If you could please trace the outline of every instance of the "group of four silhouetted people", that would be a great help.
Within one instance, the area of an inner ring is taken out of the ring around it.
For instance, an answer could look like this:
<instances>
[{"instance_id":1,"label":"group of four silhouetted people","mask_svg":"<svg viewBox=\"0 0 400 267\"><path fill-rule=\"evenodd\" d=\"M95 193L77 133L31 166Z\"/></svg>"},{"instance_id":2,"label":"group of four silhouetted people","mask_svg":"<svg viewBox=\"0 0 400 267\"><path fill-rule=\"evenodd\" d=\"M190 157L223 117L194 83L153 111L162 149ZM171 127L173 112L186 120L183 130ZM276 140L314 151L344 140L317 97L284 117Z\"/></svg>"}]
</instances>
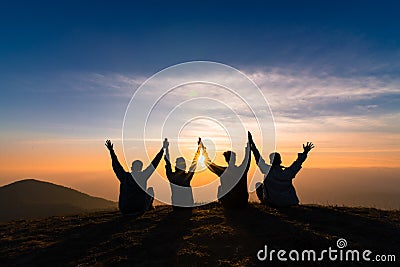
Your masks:
<instances>
[{"instance_id":1,"label":"group of four silhouetted people","mask_svg":"<svg viewBox=\"0 0 400 267\"><path fill-rule=\"evenodd\" d=\"M299 171L309 152L314 146L311 142L303 146L303 152L298 154L298 158L287 168L281 166L282 161L279 153L275 152L270 154L270 164L267 164L261 156L249 131L247 144L243 161L238 167L236 163L236 152L228 151L223 153L228 166L224 167L214 164L209 157L205 146L199 137L197 150L188 171L186 173L186 163L184 157L178 157L175 162L175 171L172 170L169 153L169 141L165 139L162 147L150 164L146 169L142 170L143 164L139 159L132 162L131 172L126 172L121 165L118 160L110 140L106 140L106 146L110 152L113 170L120 182L119 209L124 214L138 215L153 208L153 201L154 193L152 188L147 188L147 182L164 155L166 174L171 186L171 197L173 208L178 209L182 206L193 206L194 202L192 190L190 183L194 175L200 153L204 156L206 167L220 177L220 185L218 189L218 199L224 208L243 208L247 206L249 194L247 188L247 174L250 166L252 150L258 166L265 176L263 183L256 184L256 193L261 202L271 206L278 207L296 205L300 202L291 181Z\"/></svg>"}]
</instances>

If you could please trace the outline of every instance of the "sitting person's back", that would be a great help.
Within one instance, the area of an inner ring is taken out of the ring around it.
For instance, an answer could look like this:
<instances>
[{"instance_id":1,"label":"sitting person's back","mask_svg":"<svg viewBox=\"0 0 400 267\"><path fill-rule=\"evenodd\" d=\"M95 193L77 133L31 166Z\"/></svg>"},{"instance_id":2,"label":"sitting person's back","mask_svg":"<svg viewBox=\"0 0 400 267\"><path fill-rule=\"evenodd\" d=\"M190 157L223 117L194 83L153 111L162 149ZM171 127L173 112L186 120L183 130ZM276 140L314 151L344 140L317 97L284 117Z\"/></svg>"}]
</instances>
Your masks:
<instances>
[{"instance_id":1,"label":"sitting person's back","mask_svg":"<svg viewBox=\"0 0 400 267\"><path fill-rule=\"evenodd\" d=\"M286 168L280 165L272 165L269 170L264 180L264 186L263 191L264 201L268 204L275 206L288 206L295 205L299 204L299 200L297 196L296 191L292 183L292 181L300 170L302 164L305 160L307 156L305 153L299 153L297 159L290 167ZM280 156L278 153L274 153L274 157L279 157L280 161Z\"/></svg>"},{"instance_id":2,"label":"sitting person's back","mask_svg":"<svg viewBox=\"0 0 400 267\"><path fill-rule=\"evenodd\" d=\"M245 151L243 162L238 166L235 165L236 161L236 153L231 151L227 151L223 153L228 166L220 166L212 162L208 155L207 151L204 145L202 145L203 150L203 154L205 158L205 163L208 169L220 177L220 182L221 184L218 188L218 192L217 194L218 200L224 208L233 209L247 207L248 201L247 175L249 170L251 158L250 144L248 142Z\"/></svg>"},{"instance_id":3,"label":"sitting person's back","mask_svg":"<svg viewBox=\"0 0 400 267\"><path fill-rule=\"evenodd\" d=\"M106 140L106 146L109 150L112 161L112 167L119 181L120 181L119 208L122 214L127 215L137 215L143 213L143 212L152 208L154 193L152 188L147 188L147 181L158 165L163 155L163 147L158 153L150 164L146 169L142 170L143 164L140 160L132 161L131 172L126 172L118 160L113 148L113 145L110 140Z\"/></svg>"},{"instance_id":4,"label":"sitting person's back","mask_svg":"<svg viewBox=\"0 0 400 267\"><path fill-rule=\"evenodd\" d=\"M175 164L175 171L172 170L171 163L169 159L169 143L166 137L164 144L166 151L164 159L166 163L165 167L166 171L166 176L170 183L171 193L171 200L172 206L174 210L178 210L190 208L194 206L194 200L193 195L192 188L190 184L193 178L197 164L198 159L200 154L200 148L201 138L199 138L198 147L188 171L186 173L186 163L184 157L177 157Z\"/></svg>"},{"instance_id":5,"label":"sitting person's back","mask_svg":"<svg viewBox=\"0 0 400 267\"><path fill-rule=\"evenodd\" d=\"M259 165L260 170L265 176L263 184L258 183L256 187L257 195L261 202L273 206L279 207L290 206L299 204L299 200L297 196L296 191L292 183L293 180L302 167L302 163L306 160L308 152L315 146L311 143L307 143L307 145L303 145L304 153L298 153L298 158L293 162L291 166L286 168L280 165L282 163L280 154L275 152L270 154L270 159L271 165L267 164L261 156L254 142L251 137L251 148L255 157L258 167Z\"/></svg>"},{"instance_id":6,"label":"sitting person's back","mask_svg":"<svg viewBox=\"0 0 400 267\"><path fill-rule=\"evenodd\" d=\"M143 211L147 209L146 205L148 204L146 200L147 200L147 193L139 185L133 178L133 175L130 173L125 171L123 172L115 172L120 182L120 189L119 200L118 204L120 211L124 214L131 214Z\"/></svg>"},{"instance_id":7,"label":"sitting person's back","mask_svg":"<svg viewBox=\"0 0 400 267\"><path fill-rule=\"evenodd\" d=\"M246 206L248 202L247 178L248 166L248 161L243 169L243 167L232 164L225 168L223 173L220 177L220 182L221 184L218 188L218 199L224 207L229 208L242 208ZM236 177L240 177L239 179Z\"/></svg>"}]
</instances>

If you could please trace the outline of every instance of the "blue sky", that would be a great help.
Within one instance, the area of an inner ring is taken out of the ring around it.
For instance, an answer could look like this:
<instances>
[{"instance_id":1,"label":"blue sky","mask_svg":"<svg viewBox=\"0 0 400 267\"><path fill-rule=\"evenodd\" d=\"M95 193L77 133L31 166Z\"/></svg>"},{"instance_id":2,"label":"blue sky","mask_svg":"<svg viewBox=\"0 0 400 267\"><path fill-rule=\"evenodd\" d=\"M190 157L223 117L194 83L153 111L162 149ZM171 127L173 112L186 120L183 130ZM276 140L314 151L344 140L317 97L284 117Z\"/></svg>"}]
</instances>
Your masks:
<instances>
[{"instance_id":1,"label":"blue sky","mask_svg":"<svg viewBox=\"0 0 400 267\"><path fill-rule=\"evenodd\" d=\"M376 131L397 136L388 146L396 145L399 129L400 41L398 12L400 5L395 1L245 1L174 2L168 1L138 3L131 1L8 1L2 3L0 14L0 118L2 125L2 137L11 140L58 138L119 138L124 112L132 94L146 78L168 66L192 60L210 60L230 65L246 73L259 85L271 104L279 128L286 132L292 131L291 124L316 131L361 132ZM327 123L323 129L316 126Z\"/></svg>"},{"instance_id":2,"label":"blue sky","mask_svg":"<svg viewBox=\"0 0 400 267\"><path fill-rule=\"evenodd\" d=\"M197 60L209 60L229 65L243 72L257 84L269 103L275 120L277 149L282 155L284 165L290 164L305 141L314 141L316 147L305 164L304 168L400 167L400 22L398 1L188 1L182 2L160 1L21 1L1 1L0 14L0 115L2 146L0 157L0 185L27 177L35 178L69 186L96 195L117 200L118 184L111 170L109 157L104 146L104 139L113 139L118 156L123 160L121 133L124 114L133 94L145 80L162 69L179 63ZM310 182L305 184L301 178L297 186L321 188L329 184L318 174L307 176ZM353 184L339 183L334 176L331 180L340 190L325 189L322 194L354 189ZM364 180L364 176L356 177L352 173L341 178L357 183ZM133 156L148 164L150 160L143 150ZM210 115L217 119L225 114L216 105ZM190 129L208 130L199 120ZM398 180L384 185L398 189ZM159 147L160 143L148 151L150 158ZM253 91L242 88L249 98L254 97ZM371 179L369 186L378 191L376 181ZM161 115L167 110L168 105L160 105ZM220 95L218 99L223 100L229 97ZM165 191L165 197L169 199L170 193ZM192 151L184 156L192 157ZM127 158L128 166L133 158ZM160 164L160 176L164 173Z\"/></svg>"},{"instance_id":3,"label":"blue sky","mask_svg":"<svg viewBox=\"0 0 400 267\"><path fill-rule=\"evenodd\" d=\"M325 70L344 75L363 72L398 75L400 37L398 31L400 24L397 14L399 6L395 1L278 1L241 1L229 2L217 1L190 3L175 3L168 1L148 1L144 4L138 4L133 1L57 1L9 1L2 4L1 17L0 69L5 73L37 72L42 71L99 71L153 73L167 66L190 60L211 60L237 66L257 65L277 66L298 65Z\"/></svg>"}]
</instances>

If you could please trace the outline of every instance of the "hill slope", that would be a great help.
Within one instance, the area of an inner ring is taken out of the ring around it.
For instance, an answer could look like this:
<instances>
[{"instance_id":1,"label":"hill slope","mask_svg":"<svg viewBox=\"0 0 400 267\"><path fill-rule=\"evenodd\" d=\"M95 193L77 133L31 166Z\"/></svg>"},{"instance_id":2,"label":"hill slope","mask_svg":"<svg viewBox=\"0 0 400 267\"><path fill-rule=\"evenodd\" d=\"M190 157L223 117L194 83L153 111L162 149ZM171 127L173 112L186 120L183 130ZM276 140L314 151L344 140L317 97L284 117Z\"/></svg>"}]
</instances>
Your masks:
<instances>
[{"instance_id":1,"label":"hill slope","mask_svg":"<svg viewBox=\"0 0 400 267\"><path fill-rule=\"evenodd\" d=\"M282 266L309 266L311 262L294 262L288 261L283 264L275 257L273 262L257 260L257 252L267 244L269 250L314 249L319 252L330 247L337 249L337 238L345 238L347 242L347 249L371 250L374 254L394 254L398 264L400 243L400 211L385 211L373 209L311 206L303 206L287 209L275 209L252 203L247 210L227 212L214 203L201 207L195 208L192 214L174 213L170 206L160 206L138 218L124 218L117 212L102 212L65 217L53 217L41 220L17 221L7 224L0 225L0 262L6 265L28 266L85 266L89 265L147 266L273 266L282 264ZM376 262L365 262L361 264L354 262L332 262L326 259L318 265L329 266L347 265L378 266Z\"/></svg>"},{"instance_id":2,"label":"hill slope","mask_svg":"<svg viewBox=\"0 0 400 267\"><path fill-rule=\"evenodd\" d=\"M50 183L31 179L23 180L1 187L0 188L0 221L4 221L8 220L41 217L79 213L87 211L99 210L103 210L116 207L116 203L101 198L93 197L75 190Z\"/></svg>"}]
</instances>

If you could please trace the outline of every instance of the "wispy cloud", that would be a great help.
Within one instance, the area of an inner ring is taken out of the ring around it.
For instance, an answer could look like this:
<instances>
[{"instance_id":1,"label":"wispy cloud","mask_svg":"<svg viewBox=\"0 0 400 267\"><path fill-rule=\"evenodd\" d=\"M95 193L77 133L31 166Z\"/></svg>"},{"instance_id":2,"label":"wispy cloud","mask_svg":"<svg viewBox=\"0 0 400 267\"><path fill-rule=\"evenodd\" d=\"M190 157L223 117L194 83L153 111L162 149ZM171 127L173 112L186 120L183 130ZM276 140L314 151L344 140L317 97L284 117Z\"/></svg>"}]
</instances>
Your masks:
<instances>
[{"instance_id":1,"label":"wispy cloud","mask_svg":"<svg viewBox=\"0 0 400 267\"><path fill-rule=\"evenodd\" d=\"M360 76L350 78L316 74L315 75L305 72L294 73L290 71L279 69L275 69L268 71L258 71L251 73L247 73L260 87L270 104L277 122L283 124L293 122L311 125L323 127L327 130L344 130L361 130L392 131L400 128L400 80L388 77Z\"/></svg>"},{"instance_id":2,"label":"wispy cloud","mask_svg":"<svg viewBox=\"0 0 400 267\"><path fill-rule=\"evenodd\" d=\"M325 73L309 73L305 71L295 72L290 70L273 68L275 69L248 71L244 72L260 87L271 107L277 123L300 122L332 125L332 128L340 126L342 130L367 130L371 128L390 131L397 130L399 126L400 100L400 80L392 77L358 76L353 78L332 76ZM159 108L169 110L191 96L205 95L211 98L225 103L241 116L254 116L242 100L228 91L211 88L201 84L197 84L187 88L181 87L164 96L165 100ZM94 76L99 86L107 86L123 93L114 96L129 96L133 86L139 87L140 81L144 81L143 77L127 76L114 74L109 76ZM164 80L158 80L154 87L181 83L185 81L206 79L226 81L226 77L217 77L218 73L205 73L198 74L189 73L186 77L169 77ZM216 105L204 106L193 104L186 108L194 110L201 108L207 109L209 113L218 116L218 114L226 114L226 108ZM248 101L254 93L254 89L244 85L240 92ZM151 101L154 91L148 90L145 96ZM255 109L265 109L265 106L258 106L250 102L250 106ZM240 80L231 79L227 84L240 84Z\"/></svg>"},{"instance_id":3,"label":"wispy cloud","mask_svg":"<svg viewBox=\"0 0 400 267\"><path fill-rule=\"evenodd\" d=\"M254 81L270 104L278 130L293 132L302 129L318 132L365 132L398 133L400 129L400 79L389 76L358 75L351 78L337 76L324 72L311 71L286 68L248 68L243 71L250 79ZM35 78L29 82L28 76L24 78L26 87L34 92L30 105L18 106L18 110L34 111L39 121L35 125L44 129L50 125L69 125L65 131L70 135L73 128L74 136L79 137L83 129L85 138L97 130L95 136L104 131L103 127L114 127L116 131L120 131L125 108L132 96L148 78L139 74L110 73L65 73L50 77L45 81ZM149 118L157 124L163 123L169 113L178 106L179 113L175 111L174 124L181 126L193 116L207 115L231 126L240 119L247 128L252 129L257 127L253 112L262 120L268 117L269 110L254 87L233 75L206 69L187 71L184 75L169 75L155 81L150 81L146 89L142 91L140 104L144 117L160 94L159 88L170 90L155 106L156 111ZM226 85L228 89L212 84L198 83L173 87L189 81L221 81L220 85ZM234 87L238 94L228 90ZM90 129L83 128L90 122ZM52 97L44 97L45 93ZM40 89L37 93L34 89Z\"/></svg>"}]
</instances>

